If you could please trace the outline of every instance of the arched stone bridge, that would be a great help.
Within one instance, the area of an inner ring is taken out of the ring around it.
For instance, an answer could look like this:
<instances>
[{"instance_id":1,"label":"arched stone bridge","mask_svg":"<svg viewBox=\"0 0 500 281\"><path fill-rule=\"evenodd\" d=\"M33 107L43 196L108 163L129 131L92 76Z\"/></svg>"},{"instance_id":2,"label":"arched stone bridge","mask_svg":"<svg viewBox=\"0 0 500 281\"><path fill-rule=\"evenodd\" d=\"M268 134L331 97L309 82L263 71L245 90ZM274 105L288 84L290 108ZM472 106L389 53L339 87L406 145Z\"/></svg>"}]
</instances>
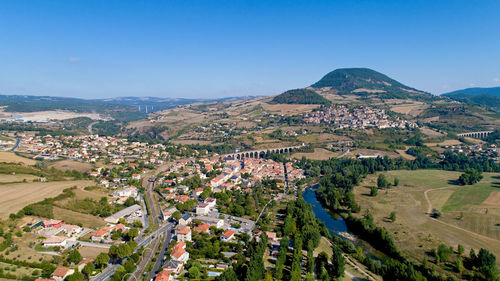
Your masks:
<instances>
[{"instance_id":1,"label":"arched stone bridge","mask_svg":"<svg viewBox=\"0 0 500 281\"><path fill-rule=\"evenodd\" d=\"M475 132L469 132L458 134L456 135L460 137L466 136L465 137L479 138L483 138L487 137L490 133L493 133L493 131L479 131Z\"/></svg>"},{"instance_id":2,"label":"arched stone bridge","mask_svg":"<svg viewBox=\"0 0 500 281\"><path fill-rule=\"evenodd\" d=\"M291 152L300 148L302 148L306 145L304 143L300 144L302 145L277 148L262 149L258 150L248 151L228 154L224 155L224 158L234 159L251 158L263 158L272 153L276 153L279 154Z\"/></svg>"}]
</instances>

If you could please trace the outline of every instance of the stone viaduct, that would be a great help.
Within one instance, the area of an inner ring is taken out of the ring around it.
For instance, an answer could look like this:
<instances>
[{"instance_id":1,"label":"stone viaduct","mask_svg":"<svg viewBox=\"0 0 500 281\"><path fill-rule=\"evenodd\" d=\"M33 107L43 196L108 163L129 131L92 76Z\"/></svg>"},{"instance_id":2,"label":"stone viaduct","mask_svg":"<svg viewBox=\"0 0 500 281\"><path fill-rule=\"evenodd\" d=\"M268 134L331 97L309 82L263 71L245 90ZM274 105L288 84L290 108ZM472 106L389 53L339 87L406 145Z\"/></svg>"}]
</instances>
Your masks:
<instances>
[{"instance_id":1,"label":"stone viaduct","mask_svg":"<svg viewBox=\"0 0 500 281\"><path fill-rule=\"evenodd\" d=\"M493 133L493 131L478 131L476 132L469 132L458 134L457 135L457 136L462 137L482 138L488 137L487 136L491 133Z\"/></svg>"},{"instance_id":2,"label":"stone viaduct","mask_svg":"<svg viewBox=\"0 0 500 281\"><path fill-rule=\"evenodd\" d=\"M282 154L283 153L288 153L303 147L306 145L303 142L301 145L285 147L277 148L272 148L256 150L241 152L233 153L224 155L224 158L234 159L253 158L263 158L272 153Z\"/></svg>"}]
</instances>

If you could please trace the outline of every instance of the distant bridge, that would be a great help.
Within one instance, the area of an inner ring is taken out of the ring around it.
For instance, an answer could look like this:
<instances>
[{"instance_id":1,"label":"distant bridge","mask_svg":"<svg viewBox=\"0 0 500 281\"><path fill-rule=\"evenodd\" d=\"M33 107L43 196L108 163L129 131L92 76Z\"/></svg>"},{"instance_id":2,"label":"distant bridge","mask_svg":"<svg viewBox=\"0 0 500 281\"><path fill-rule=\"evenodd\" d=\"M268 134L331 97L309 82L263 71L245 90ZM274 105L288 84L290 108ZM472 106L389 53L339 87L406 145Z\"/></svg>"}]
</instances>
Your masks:
<instances>
[{"instance_id":1,"label":"distant bridge","mask_svg":"<svg viewBox=\"0 0 500 281\"><path fill-rule=\"evenodd\" d=\"M482 138L488 137L487 136L491 133L493 133L493 131L478 131L476 132L469 132L458 134L457 135L457 136L462 137Z\"/></svg>"},{"instance_id":2,"label":"distant bridge","mask_svg":"<svg viewBox=\"0 0 500 281\"><path fill-rule=\"evenodd\" d=\"M263 158L267 156L272 153L280 154L284 153L288 153L304 147L306 147L304 143L300 144L302 145L277 148L262 149L258 150L248 151L228 154L224 155L224 158L236 159L251 158Z\"/></svg>"}]
</instances>

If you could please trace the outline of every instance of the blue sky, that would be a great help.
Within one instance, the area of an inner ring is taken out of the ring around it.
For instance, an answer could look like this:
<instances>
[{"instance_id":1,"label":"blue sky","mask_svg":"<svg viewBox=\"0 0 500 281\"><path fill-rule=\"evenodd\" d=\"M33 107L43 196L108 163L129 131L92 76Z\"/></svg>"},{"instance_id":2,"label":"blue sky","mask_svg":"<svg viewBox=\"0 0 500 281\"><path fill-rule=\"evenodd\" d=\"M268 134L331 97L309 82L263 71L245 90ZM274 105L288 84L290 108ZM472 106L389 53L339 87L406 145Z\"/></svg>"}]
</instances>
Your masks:
<instances>
[{"instance_id":1,"label":"blue sky","mask_svg":"<svg viewBox=\"0 0 500 281\"><path fill-rule=\"evenodd\" d=\"M92 1L32 1L2 1L0 8L0 93L68 96L89 98L123 96L194 97L217 97L247 95L273 95L288 89L307 86L315 82L328 72L340 67L368 67L381 72L407 85L436 94L470 86L500 86L500 1L242 1L237 0L175 1Z\"/></svg>"}]
</instances>

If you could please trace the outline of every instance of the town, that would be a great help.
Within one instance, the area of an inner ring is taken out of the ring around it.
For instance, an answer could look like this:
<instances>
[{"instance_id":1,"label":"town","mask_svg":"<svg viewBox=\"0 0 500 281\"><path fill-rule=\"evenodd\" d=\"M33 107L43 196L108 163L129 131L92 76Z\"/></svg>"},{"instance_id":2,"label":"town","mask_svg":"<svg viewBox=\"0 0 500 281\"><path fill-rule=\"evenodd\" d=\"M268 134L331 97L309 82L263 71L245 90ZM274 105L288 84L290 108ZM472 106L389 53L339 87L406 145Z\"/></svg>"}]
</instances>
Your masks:
<instances>
[{"instance_id":1,"label":"town","mask_svg":"<svg viewBox=\"0 0 500 281\"><path fill-rule=\"evenodd\" d=\"M324 109L311 112L304 115L304 121L308 123L318 124L322 123L326 124L330 124L339 129L349 128L356 129L360 129L368 127L375 127L380 129L387 128L411 128L418 127L416 123L405 120L401 120L396 117L389 117L384 109L373 108L367 106L351 107L344 105L336 105L334 106L329 106Z\"/></svg>"}]
</instances>

